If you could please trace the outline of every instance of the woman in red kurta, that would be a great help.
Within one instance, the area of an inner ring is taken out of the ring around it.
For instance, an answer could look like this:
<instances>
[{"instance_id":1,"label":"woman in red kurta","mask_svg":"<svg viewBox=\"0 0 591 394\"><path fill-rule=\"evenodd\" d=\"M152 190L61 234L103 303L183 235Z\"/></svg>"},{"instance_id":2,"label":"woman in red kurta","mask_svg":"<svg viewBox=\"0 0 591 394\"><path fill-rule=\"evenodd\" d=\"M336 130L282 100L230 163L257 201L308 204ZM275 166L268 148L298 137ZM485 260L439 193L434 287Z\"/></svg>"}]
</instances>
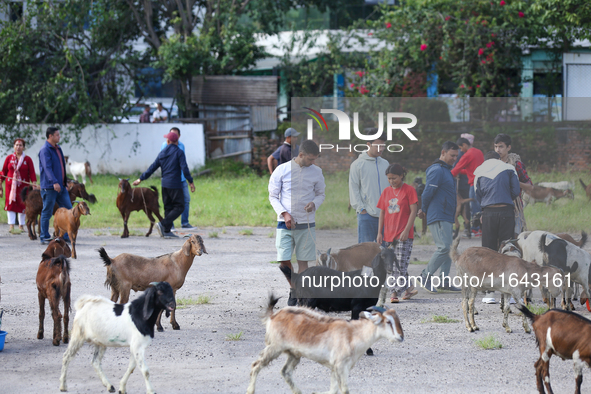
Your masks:
<instances>
[{"instance_id":1,"label":"woman in red kurta","mask_svg":"<svg viewBox=\"0 0 591 394\"><path fill-rule=\"evenodd\" d=\"M2 197L3 192L1 184L6 179L6 200L4 209L8 215L8 222L11 232L14 228L17 213L19 217L18 220L20 229L24 231L25 217L25 205L20 196L22 189L28 185L23 182L36 183L36 176L33 162L31 158L23 153L25 145L25 140L18 138L14 142L14 153L7 156L0 176L0 197Z\"/></svg>"}]
</instances>

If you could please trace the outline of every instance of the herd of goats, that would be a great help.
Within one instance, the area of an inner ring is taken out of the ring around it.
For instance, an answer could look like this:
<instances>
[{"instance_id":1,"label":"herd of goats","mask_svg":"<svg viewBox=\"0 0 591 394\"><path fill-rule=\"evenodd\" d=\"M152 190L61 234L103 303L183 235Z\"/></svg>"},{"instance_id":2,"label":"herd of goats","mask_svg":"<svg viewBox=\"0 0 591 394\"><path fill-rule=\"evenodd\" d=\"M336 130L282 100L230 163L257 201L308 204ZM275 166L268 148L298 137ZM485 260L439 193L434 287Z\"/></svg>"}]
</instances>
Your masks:
<instances>
[{"instance_id":1,"label":"herd of goats","mask_svg":"<svg viewBox=\"0 0 591 394\"><path fill-rule=\"evenodd\" d=\"M201 235L189 235L179 251L153 258L148 258L126 253L111 258L103 247L97 251L107 270L105 285L111 288L111 300L97 296L82 296L75 303L76 314L70 336L68 331L71 287L68 257L76 258L75 243L81 215L91 214L83 200L69 210L59 209L54 218L55 237L43 252L36 279L40 309L38 339L44 337L45 299L49 301L53 322L53 345L58 346L61 341L69 344L63 358L59 390L67 391L66 376L69 363L83 344L89 341L95 348L92 363L101 381L111 393L116 391L103 372L101 362L107 347L130 347L131 355L128 368L120 382L119 393L125 393L127 380L137 365L143 375L148 393L153 393L144 352L154 336L154 327L162 332L161 315L165 312L175 330L181 329L175 318L175 293L182 286L195 257L207 253ZM349 372L363 354L372 355L372 344L383 338L393 343L404 339L403 329L395 310L384 308L386 276L398 262L392 246L385 248L375 243L361 243L335 252L317 253L317 264L298 274L283 266L281 271L291 282L299 305L274 311L278 298L270 295L264 318L266 329L265 348L253 364L247 393L254 394L257 375L260 370L282 354L288 355L281 374L294 393L301 393L292 379L293 372L303 356L331 368L331 385L329 393L349 393L347 381ZM530 231L503 242L498 252L482 247L470 247L460 254L458 248L460 237L455 237L450 254L457 267L457 277L462 278L462 309L466 328L471 332L479 329L474 320L476 293L486 291L496 291L502 293L503 326L508 333L509 296L513 298L522 314L525 333L531 332L527 320L531 320L541 357L535 364L537 387L540 393L552 392L549 376L549 359L555 354L563 359L573 359L576 378L576 392L580 393L583 366L591 366L591 321L573 311L574 286L581 285L580 302L588 306L591 280L591 255L583 249L588 236L583 232L580 242L565 234L556 235L543 231ZM131 212L143 210L152 222L146 237L151 234L155 216L160 219L157 188L132 188L127 179L120 179L117 201L124 223L123 237L128 237L127 221ZM369 273L376 283L341 288L337 298L327 287L311 293L305 288L302 278L349 277L354 284L356 279ZM30 239L36 239L35 226L42 208L40 192L26 187L21 195L26 204L27 227ZM526 307L534 286L540 288L544 300L550 309L559 297L562 309L552 309L539 316ZM68 187L72 201L81 198L93 203L97 199L86 192L84 184L73 182ZM351 311L351 321L329 316L313 309L326 312ZM129 303L130 290L144 292ZM66 232L71 236L71 249L61 236ZM64 306L63 316L59 308L61 299ZM586 192L591 195L591 185ZM465 278L483 279L474 281Z\"/></svg>"}]
</instances>

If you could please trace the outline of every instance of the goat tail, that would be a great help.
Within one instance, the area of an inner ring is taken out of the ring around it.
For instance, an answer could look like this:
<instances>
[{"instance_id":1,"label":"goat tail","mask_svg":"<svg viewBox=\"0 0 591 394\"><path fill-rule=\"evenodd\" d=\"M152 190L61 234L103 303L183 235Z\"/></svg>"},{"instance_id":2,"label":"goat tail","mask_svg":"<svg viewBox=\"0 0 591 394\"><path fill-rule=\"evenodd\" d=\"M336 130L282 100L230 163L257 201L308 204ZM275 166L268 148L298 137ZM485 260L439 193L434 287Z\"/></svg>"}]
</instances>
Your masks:
<instances>
[{"instance_id":1,"label":"goat tail","mask_svg":"<svg viewBox=\"0 0 591 394\"><path fill-rule=\"evenodd\" d=\"M540 240L538 246L539 251L543 253L544 255L544 263L547 264L547 256L545 252L546 246L547 233L546 235L544 232L540 238Z\"/></svg>"},{"instance_id":2,"label":"goat tail","mask_svg":"<svg viewBox=\"0 0 591 394\"><path fill-rule=\"evenodd\" d=\"M526 317L533 323L538 319L540 315L534 313L527 308L528 307L522 304L518 304L517 307L524 315Z\"/></svg>"},{"instance_id":3,"label":"goat tail","mask_svg":"<svg viewBox=\"0 0 591 394\"><path fill-rule=\"evenodd\" d=\"M31 186L27 186L23 188L20 193L21 201L25 202L28 194L34 188Z\"/></svg>"},{"instance_id":4,"label":"goat tail","mask_svg":"<svg viewBox=\"0 0 591 394\"><path fill-rule=\"evenodd\" d=\"M582 231L581 234L581 238L578 245L581 249L587 243L588 237L587 233L584 231Z\"/></svg>"},{"instance_id":5,"label":"goat tail","mask_svg":"<svg viewBox=\"0 0 591 394\"><path fill-rule=\"evenodd\" d=\"M579 180L581 184L583 187L583 189L586 189L587 187L584 182L583 182L581 178L579 178Z\"/></svg>"},{"instance_id":6,"label":"goat tail","mask_svg":"<svg viewBox=\"0 0 591 394\"><path fill-rule=\"evenodd\" d=\"M158 198L158 188L155 186L150 186L150 187L156 194L157 200Z\"/></svg>"},{"instance_id":7,"label":"goat tail","mask_svg":"<svg viewBox=\"0 0 591 394\"><path fill-rule=\"evenodd\" d=\"M118 289L117 279L113 272L113 268L112 261L103 247L98 249L98 251L100 256L104 263L104 266L107 267L107 272L106 279L104 283L104 286L109 289L109 288Z\"/></svg>"},{"instance_id":8,"label":"goat tail","mask_svg":"<svg viewBox=\"0 0 591 394\"><path fill-rule=\"evenodd\" d=\"M87 160L85 163L85 172L87 176L88 176L91 183L93 183L92 176L91 178L92 173L91 166L89 162Z\"/></svg>"},{"instance_id":9,"label":"goat tail","mask_svg":"<svg viewBox=\"0 0 591 394\"><path fill-rule=\"evenodd\" d=\"M272 294L274 293L269 293L269 298L267 307L263 316L262 317L263 323L267 323L266 322L273 314L273 312L274 308L278 301L281 297L276 297Z\"/></svg>"},{"instance_id":10,"label":"goat tail","mask_svg":"<svg viewBox=\"0 0 591 394\"><path fill-rule=\"evenodd\" d=\"M452 246L450 250L450 256L452 260L452 261L456 262L458 259L460 255L457 250L461 237L460 238L459 236L455 238L452 244Z\"/></svg>"}]
</instances>

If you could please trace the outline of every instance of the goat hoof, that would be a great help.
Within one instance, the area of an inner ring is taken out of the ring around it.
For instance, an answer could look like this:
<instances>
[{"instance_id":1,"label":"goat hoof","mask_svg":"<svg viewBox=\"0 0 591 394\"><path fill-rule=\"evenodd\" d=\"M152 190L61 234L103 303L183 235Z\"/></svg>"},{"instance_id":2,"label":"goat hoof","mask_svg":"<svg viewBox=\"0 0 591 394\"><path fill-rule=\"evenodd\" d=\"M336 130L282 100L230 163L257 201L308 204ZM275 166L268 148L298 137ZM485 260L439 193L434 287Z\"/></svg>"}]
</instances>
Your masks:
<instances>
[{"instance_id":1,"label":"goat hoof","mask_svg":"<svg viewBox=\"0 0 591 394\"><path fill-rule=\"evenodd\" d=\"M479 329L479 327L477 326L475 326L473 327L474 331L478 331Z\"/></svg>"},{"instance_id":2,"label":"goat hoof","mask_svg":"<svg viewBox=\"0 0 591 394\"><path fill-rule=\"evenodd\" d=\"M116 391L115 390L114 386L109 386L111 387L107 390L112 393Z\"/></svg>"},{"instance_id":3,"label":"goat hoof","mask_svg":"<svg viewBox=\"0 0 591 394\"><path fill-rule=\"evenodd\" d=\"M474 332L474 329L472 327L468 327L468 331L470 332Z\"/></svg>"},{"instance_id":4,"label":"goat hoof","mask_svg":"<svg viewBox=\"0 0 591 394\"><path fill-rule=\"evenodd\" d=\"M159 332L164 332L164 329L162 327L158 327L157 330Z\"/></svg>"},{"instance_id":5,"label":"goat hoof","mask_svg":"<svg viewBox=\"0 0 591 394\"><path fill-rule=\"evenodd\" d=\"M121 238L128 238L129 236L129 234L123 234L122 233Z\"/></svg>"},{"instance_id":6,"label":"goat hoof","mask_svg":"<svg viewBox=\"0 0 591 394\"><path fill-rule=\"evenodd\" d=\"M42 339L44 338L44 334L41 332L39 332L37 336L38 339Z\"/></svg>"},{"instance_id":7,"label":"goat hoof","mask_svg":"<svg viewBox=\"0 0 591 394\"><path fill-rule=\"evenodd\" d=\"M177 324L178 325L173 325L173 330L180 330L180 326Z\"/></svg>"},{"instance_id":8,"label":"goat hoof","mask_svg":"<svg viewBox=\"0 0 591 394\"><path fill-rule=\"evenodd\" d=\"M53 342L52 342L54 346L59 346L60 344L60 340L53 340Z\"/></svg>"},{"instance_id":9,"label":"goat hoof","mask_svg":"<svg viewBox=\"0 0 591 394\"><path fill-rule=\"evenodd\" d=\"M511 328L507 327L506 328L506 332L508 333L512 333L512 332Z\"/></svg>"},{"instance_id":10,"label":"goat hoof","mask_svg":"<svg viewBox=\"0 0 591 394\"><path fill-rule=\"evenodd\" d=\"M367 348L366 355L371 356L375 355L374 354L373 350L370 347L368 350Z\"/></svg>"},{"instance_id":11,"label":"goat hoof","mask_svg":"<svg viewBox=\"0 0 591 394\"><path fill-rule=\"evenodd\" d=\"M63 338L63 343L65 344L69 343L69 336L68 338L67 336Z\"/></svg>"}]
</instances>

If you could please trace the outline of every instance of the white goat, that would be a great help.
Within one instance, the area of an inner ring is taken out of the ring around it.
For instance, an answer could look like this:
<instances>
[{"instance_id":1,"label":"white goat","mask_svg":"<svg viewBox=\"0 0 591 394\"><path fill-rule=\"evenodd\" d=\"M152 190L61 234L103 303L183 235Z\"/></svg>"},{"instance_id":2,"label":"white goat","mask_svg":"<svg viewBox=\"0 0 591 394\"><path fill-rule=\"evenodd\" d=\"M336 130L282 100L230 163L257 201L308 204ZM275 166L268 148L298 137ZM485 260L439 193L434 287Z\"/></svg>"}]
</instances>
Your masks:
<instances>
[{"instance_id":1,"label":"white goat","mask_svg":"<svg viewBox=\"0 0 591 394\"><path fill-rule=\"evenodd\" d=\"M570 273L570 280L580 284L583 288L580 299L582 305L588 297L590 281L589 277L591 266L591 254L571 243L549 232L541 231L522 232L517 239L517 244L522 251L523 259L527 261L532 261L540 265L553 265L563 270L565 274ZM569 286L567 290L566 298L566 304L561 306L566 309L574 309L570 300L572 294L573 288Z\"/></svg>"},{"instance_id":2,"label":"white goat","mask_svg":"<svg viewBox=\"0 0 591 394\"><path fill-rule=\"evenodd\" d=\"M79 298L75 305L77 312L74 322L69 345L63 357L63 362L60 380L60 391L67 391L66 379L68 366L70 362L85 342L91 342L95 347L92 363L103 384L111 392L115 391L113 385L109 382L102 369L101 362L107 347L130 347L131 355L129 366L120 383L119 393L125 394L127 380L135 368L137 363L144 377L148 394L153 394L154 391L149 380L149 372L145 361L144 352L154 336L154 328L156 320L163 309L170 313L176 306L171 286L166 282L155 283L133 302L125 304L117 304L103 297L86 295Z\"/></svg>"},{"instance_id":3,"label":"white goat","mask_svg":"<svg viewBox=\"0 0 591 394\"><path fill-rule=\"evenodd\" d=\"M273 309L278 300L271 295L263 321L266 325L265 348L261 353L259 359L252 364L251 379L246 394L254 394L256 379L260 370L283 353L287 354L288 360L280 372L294 393L301 393L292 380L293 371L303 357L313 360L331 369L331 388L327 394L336 394L339 388L343 394L349 394L347 382L349 372L358 360L373 343L382 338L387 339L391 342L397 341L401 342L405 338L396 311L372 306L372 313L362 312L364 319L349 321L320 314L306 308L294 307L287 307L274 314Z\"/></svg>"},{"instance_id":4,"label":"white goat","mask_svg":"<svg viewBox=\"0 0 591 394\"><path fill-rule=\"evenodd\" d=\"M78 181L78 176L82 177L82 182L85 186L86 182L86 176L88 176L92 184L93 182L92 177L92 173L90 164L88 161L84 162L80 162L70 161L66 155L65 159L68 167L71 173L74 178L74 180Z\"/></svg>"},{"instance_id":5,"label":"white goat","mask_svg":"<svg viewBox=\"0 0 591 394\"><path fill-rule=\"evenodd\" d=\"M552 188L560 190L565 190L569 189L573 191L575 190L575 182L565 181L562 181L558 182L541 182L536 184L540 186Z\"/></svg>"}]
</instances>

